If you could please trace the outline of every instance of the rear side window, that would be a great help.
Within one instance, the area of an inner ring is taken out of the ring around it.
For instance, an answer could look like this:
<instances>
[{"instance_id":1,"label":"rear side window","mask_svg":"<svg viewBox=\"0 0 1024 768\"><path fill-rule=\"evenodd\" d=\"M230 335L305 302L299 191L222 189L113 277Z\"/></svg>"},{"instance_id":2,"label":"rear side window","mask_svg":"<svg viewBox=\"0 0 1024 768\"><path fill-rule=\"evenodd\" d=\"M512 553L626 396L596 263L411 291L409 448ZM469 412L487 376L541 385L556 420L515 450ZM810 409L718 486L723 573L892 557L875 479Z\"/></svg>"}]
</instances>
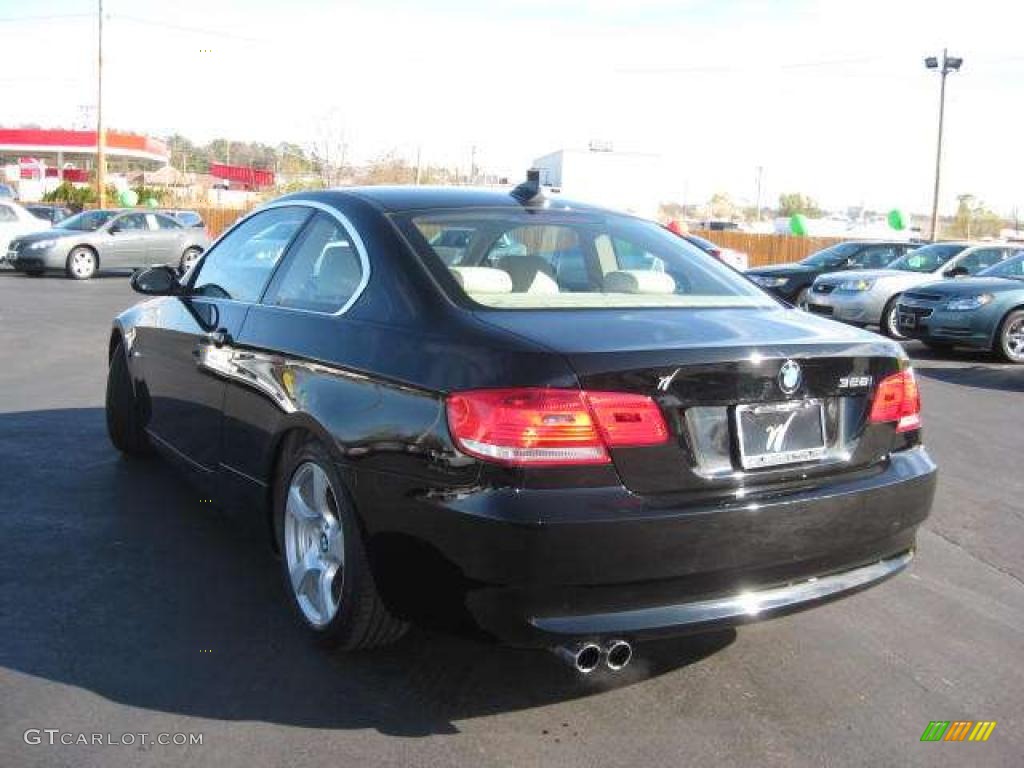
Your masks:
<instances>
[{"instance_id":1,"label":"rear side window","mask_svg":"<svg viewBox=\"0 0 1024 768\"><path fill-rule=\"evenodd\" d=\"M494 308L525 309L651 307L778 306L773 300L714 258L653 222L611 213L567 210L503 208L408 213L394 218L430 269L447 271L452 280L444 280L456 298L465 297L476 304ZM468 242L460 245L458 260L451 259L439 233L451 230L473 233Z\"/></svg>"},{"instance_id":2,"label":"rear side window","mask_svg":"<svg viewBox=\"0 0 1024 768\"><path fill-rule=\"evenodd\" d=\"M263 211L251 216L220 239L204 258L192 286L192 292L197 295L251 302L258 301L284 251L309 216L309 210L295 205Z\"/></svg>"},{"instance_id":3,"label":"rear side window","mask_svg":"<svg viewBox=\"0 0 1024 768\"><path fill-rule=\"evenodd\" d=\"M150 214L155 222L156 228L164 230L172 229L177 230L182 228L182 225L177 221L168 216L159 214Z\"/></svg>"},{"instance_id":4,"label":"rear side window","mask_svg":"<svg viewBox=\"0 0 1024 768\"><path fill-rule=\"evenodd\" d=\"M318 212L303 231L290 251L288 259L276 277L263 303L272 305L328 313L337 313L352 300L362 283L364 275L363 264L352 237L342 224L332 217Z\"/></svg>"}]
</instances>

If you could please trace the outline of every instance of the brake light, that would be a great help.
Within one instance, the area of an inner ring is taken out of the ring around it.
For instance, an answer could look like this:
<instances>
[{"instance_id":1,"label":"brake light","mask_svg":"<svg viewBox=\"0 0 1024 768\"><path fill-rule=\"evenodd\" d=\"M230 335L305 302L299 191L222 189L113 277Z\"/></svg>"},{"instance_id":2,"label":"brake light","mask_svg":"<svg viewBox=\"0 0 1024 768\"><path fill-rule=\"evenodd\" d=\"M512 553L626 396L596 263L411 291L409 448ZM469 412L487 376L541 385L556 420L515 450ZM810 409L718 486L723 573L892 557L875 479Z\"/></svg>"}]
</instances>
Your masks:
<instances>
[{"instance_id":1,"label":"brake light","mask_svg":"<svg viewBox=\"0 0 1024 768\"><path fill-rule=\"evenodd\" d=\"M921 428L921 407L919 389L913 370L908 369L887 377L880 382L876 391L870 414L870 423L896 422L897 433Z\"/></svg>"},{"instance_id":2,"label":"brake light","mask_svg":"<svg viewBox=\"0 0 1024 768\"><path fill-rule=\"evenodd\" d=\"M668 430L659 408L650 397L635 394L546 388L518 388L468 391L450 395L447 402L449 427L458 447L469 455L514 466L547 466L593 464L605 464L610 462L607 448L659 444L668 440Z\"/></svg>"}]
</instances>

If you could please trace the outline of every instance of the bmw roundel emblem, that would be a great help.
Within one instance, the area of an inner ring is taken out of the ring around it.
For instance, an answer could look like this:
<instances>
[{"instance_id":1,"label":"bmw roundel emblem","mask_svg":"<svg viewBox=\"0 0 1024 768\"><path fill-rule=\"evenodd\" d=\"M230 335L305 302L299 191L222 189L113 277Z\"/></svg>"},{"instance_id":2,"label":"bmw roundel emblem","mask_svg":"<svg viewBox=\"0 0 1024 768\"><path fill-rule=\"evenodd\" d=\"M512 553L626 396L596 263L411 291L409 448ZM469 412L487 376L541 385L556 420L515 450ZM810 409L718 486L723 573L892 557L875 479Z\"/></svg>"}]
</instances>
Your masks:
<instances>
[{"instance_id":1,"label":"bmw roundel emblem","mask_svg":"<svg viewBox=\"0 0 1024 768\"><path fill-rule=\"evenodd\" d=\"M779 386L784 394L792 394L798 390L802 382L802 372L799 364L792 360L787 360L781 367L779 372L778 379Z\"/></svg>"}]
</instances>

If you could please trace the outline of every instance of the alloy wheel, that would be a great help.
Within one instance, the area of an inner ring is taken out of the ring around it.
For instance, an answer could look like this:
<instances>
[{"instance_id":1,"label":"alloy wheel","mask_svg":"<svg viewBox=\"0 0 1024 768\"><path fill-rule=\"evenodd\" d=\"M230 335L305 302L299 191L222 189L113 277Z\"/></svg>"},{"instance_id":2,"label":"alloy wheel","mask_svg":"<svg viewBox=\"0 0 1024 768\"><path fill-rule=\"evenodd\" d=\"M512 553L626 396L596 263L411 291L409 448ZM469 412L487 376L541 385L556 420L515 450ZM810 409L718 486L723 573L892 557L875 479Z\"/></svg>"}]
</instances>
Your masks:
<instances>
[{"instance_id":1,"label":"alloy wheel","mask_svg":"<svg viewBox=\"0 0 1024 768\"><path fill-rule=\"evenodd\" d=\"M1005 329L1003 335L1003 345L1007 355L1011 359L1015 362L1024 362L1024 314L1012 319Z\"/></svg>"},{"instance_id":2,"label":"alloy wheel","mask_svg":"<svg viewBox=\"0 0 1024 768\"><path fill-rule=\"evenodd\" d=\"M344 575L345 543L337 496L325 471L315 462L305 462L297 467L290 480L285 507L284 551L292 589L297 603L307 621L314 627L321 628L330 623L339 612Z\"/></svg>"},{"instance_id":3,"label":"alloy wheel","mask_svg":"<svg viewBox=\"0 0 1024 768\"><path fill-rule=\"evenodd\" d=\"M908 337L899 330L898 319L898 310L897 305L894 301L885 316L886 329L890 337L897 340L906 340Z\"/></svg>"}]
</instances>

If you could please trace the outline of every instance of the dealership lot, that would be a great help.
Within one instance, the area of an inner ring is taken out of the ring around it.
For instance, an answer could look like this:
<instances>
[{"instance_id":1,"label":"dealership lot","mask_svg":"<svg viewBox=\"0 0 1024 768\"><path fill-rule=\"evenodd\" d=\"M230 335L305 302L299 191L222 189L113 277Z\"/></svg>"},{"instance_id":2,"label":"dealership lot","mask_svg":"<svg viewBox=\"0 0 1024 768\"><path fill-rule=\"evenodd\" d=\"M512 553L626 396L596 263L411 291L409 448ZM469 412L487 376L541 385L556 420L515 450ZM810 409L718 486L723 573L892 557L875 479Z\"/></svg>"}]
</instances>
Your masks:
<instances>
[{"instance_id":1,"label":"dealership lot","mask_svg":"<svg viewBox=\"0 0 1024 768\"><path fill-rule=\"evenodd\" d=\"M1021 425L1024 370L966 353L946 360L908 344L922 379L926 442L941 468L939 493L910 572L870 592L800 615L717 635L641 646L638 660L620 677L579 681L551 655L490 647L418 631L390 650L348 657L327 655L309 644L286 612L275 567L256 530L212 508L161 462L125 463L107 443L102 409L109 318L136 300L122 275L81 282L0 273L0 448L3 461L0 500L0 712L0 763L15 765L246 765L256 758L267 764L354 765L595 765L841 765L1017 765L1024 750L1024 501ZM79 733L203 733L202 746L26 746L22 734L32 727ZM995 720L999 724L985 744L919 743L931 720Z\"/></svg>"}]
</instances>

